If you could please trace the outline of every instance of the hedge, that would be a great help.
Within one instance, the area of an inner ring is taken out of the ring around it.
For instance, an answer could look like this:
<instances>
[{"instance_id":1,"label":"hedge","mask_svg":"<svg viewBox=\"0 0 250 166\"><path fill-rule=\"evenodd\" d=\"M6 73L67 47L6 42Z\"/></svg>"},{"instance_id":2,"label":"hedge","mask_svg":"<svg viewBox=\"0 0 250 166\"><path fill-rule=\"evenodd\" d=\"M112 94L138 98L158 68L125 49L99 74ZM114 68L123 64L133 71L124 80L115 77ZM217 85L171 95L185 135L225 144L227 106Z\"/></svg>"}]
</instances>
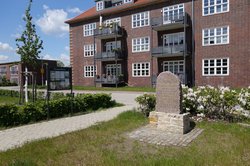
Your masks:
<instances>
[{"instance_id":1,"label":"hedge","mask_svg":"<svg viewBox=\"0 0 250 166\"><path fill-rule=\"evenodd\" d=\"M0 126L5 127L10 126L14 126L22 124L26 124L31 122L35 122L47 119L48 113L47 109L49 105L49 117L53 119L54 118L59 118L68 115L72 113L78 113L82 112L83 113L89 111L94 111L101 108L107 108L112 107L117 103L111 99L111 95L107 94L82 94L78 95L72 99L72 101L70 97L65 97L55 100L51 100L48 105L43 101L33 103L29 103L25 105L21 106L13 105L10 104L6 105L0 105ZM71 105L73 109L73 112L71 112Z\"/></svg>"}]
</instances>

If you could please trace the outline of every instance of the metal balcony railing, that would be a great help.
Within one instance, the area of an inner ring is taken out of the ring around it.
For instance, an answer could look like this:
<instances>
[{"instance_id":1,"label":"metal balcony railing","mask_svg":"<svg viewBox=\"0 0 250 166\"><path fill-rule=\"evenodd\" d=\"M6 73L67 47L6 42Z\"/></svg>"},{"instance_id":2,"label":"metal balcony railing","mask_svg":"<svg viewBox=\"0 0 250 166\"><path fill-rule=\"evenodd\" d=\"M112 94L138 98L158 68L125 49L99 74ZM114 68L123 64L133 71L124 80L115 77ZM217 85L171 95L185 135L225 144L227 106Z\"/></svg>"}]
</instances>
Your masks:
<instances>
[{"instance_id":1,"label":"metal balcony railing","mask_svg":"<svg viewBox=\"0 0 250 166\"><path fill-rule=\"evenodd\" d=\"M112 37L116 36L119 37L123 35L123 29L117 24L113 24L111 25L106 26L108 27L103 26L105 27L99 27L99 29L95 29L94 32L94 36L97 37L108 37L108 36Z\"/></svg>"},{"instance_id":2,"label":"metal balcony railing","mask_svg":"<svg viewBox=\"0 0 250 166\"><path fill-rule=\"evenodd\" d=\"M187 24L187 19L188 17L187 13L181 13L183 14L173 15L166 16L156 17L151 19L151 26L154 27L166 26L176 24ZM179 26L176 26L176 28L179 28ZM186 16L186 20L185 18Z\"/></svg>"},{"instance_id":3,"label":"metal balcony railing","mask_svg":"<svg viewBox=\"0 0 250 166\"><path fill-rule=\"evenodd\" d=\"M120 59L124 58L124 54L123 54L122 50L118 49L119 50L115 50L106 52L101 52L96 54L95 59L103 60L110 59Z\"/></svg>"},{"instance_id":4,"label":"metal balcony railing","mask_svg":"<svg viewBox=\"0 0 250 166\"><path fill-rule=\"evenodd\" d=\"M152 49L152 56L170 56L175 54L179 54L184 52L184 44L180 45L170 46L162 46L156 47Z\"/></svg>"},{"instance_id":5,"label":"metal balcony railing","mask_svg":"<svg viewBox=\"0 0 250 166\"><path fill-rule=\"evenodd\" d=\"M95 82L106 84L111 84L122 83L124 80L123 76L119 76L117 77L114 75L109 75L105 76L107 75L105 74L102 76L97 75L95 80L97 81Z\"/></svg>"}]
</instances>

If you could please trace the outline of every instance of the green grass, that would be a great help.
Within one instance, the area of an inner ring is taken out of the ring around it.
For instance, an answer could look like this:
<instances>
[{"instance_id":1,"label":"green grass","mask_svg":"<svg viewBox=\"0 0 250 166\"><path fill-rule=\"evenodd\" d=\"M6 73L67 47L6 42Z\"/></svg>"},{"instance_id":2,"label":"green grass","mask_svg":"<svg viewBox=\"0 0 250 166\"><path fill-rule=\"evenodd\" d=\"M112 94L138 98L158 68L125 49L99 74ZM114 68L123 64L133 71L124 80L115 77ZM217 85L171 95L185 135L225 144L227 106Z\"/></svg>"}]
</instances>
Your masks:
<instances>
[{"instance_id":1,"label":"green grass","mask_svg":"<svg viewBox=\"0 0 250 166\"><path fill-rule=\"evenodd\" d=\"M114 88L116 87L100 87L84 86L74 86L73 89L76 90L84 90L99 91L125 91L140 92L155 92L155 88L149 87L129 87L129 86Z\"/></svg>"},{"instance_id":2,"label":"green grass","mask_svg":"<svg viewBox=\"0 0 250 166\"><path fill-rule=\"evenodd\" d=\"M2 96L0 96L0 104L18 104L19 103L19 99L20 98L16 97Z\"/></svg>"},{"instance_id":3,"label":"green grass","mask_svg":"<svg viewBox=\"0 0 250 166\"><path fill-rule=\"evenodd\" d=\"M146 144L127 138L126 133L134 129L147 123L147 119L143 117L140 113L132 112L122 113L118 118L108 122L98 124L87 129L60 136L56 138L33 142L17 149L11 150L0 154L0 165L45 165L102 165L106 166L119 165L137 165L141 166L150 165L181 165L185 166L202 165L219 165L223 166L240 165L249 165L250 161L250 129L242 127L236 124L231 124L220 122L201 122L197 126L204 129L203 133L192 143L187 147L165 147Z\"/></svg>"}]
</instances>

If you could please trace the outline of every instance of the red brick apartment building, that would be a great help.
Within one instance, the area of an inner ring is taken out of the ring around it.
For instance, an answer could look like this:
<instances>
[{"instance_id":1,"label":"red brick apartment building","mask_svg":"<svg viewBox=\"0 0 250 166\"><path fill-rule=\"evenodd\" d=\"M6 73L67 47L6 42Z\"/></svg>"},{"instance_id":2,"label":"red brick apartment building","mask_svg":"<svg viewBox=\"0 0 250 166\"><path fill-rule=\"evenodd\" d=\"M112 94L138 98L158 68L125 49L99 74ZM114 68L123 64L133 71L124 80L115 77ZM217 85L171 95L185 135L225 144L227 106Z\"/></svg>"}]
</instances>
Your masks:
<instances>
[{"instance_id":1,"label":"red brick apartment building","mask_svg":"<svg viewBox=\"0 0 250 166\"><path fill-rule=\"evenodd\" d=\"M19 85L20 83L21 73L25 71L25 67L19 62L21 61L17 61L15 62L1 63L0 66L0 79L4 77L7 77L5 78L11 81L9 82L15 83ZM38 61L35 73L36 72L37 73L36 78L36 82L38 85L42 85L42 81L45 85L46 75L46 64L49 67L54 68L52 67L57 67L57 61L51 60L38 60ZM44 74L41 73L41 69L43 68L44 70ZM28 67L28 71L30 71L33 69L30 67ZM30 79L30 84L32 80Z\"/></svg>"},{"instance_id":2,"label":"red brick apartment building","mask_svg":"<svg viewBox=\"0 0 250 166\"><path fill-rule=\"evenodd\" d=\"M203 85L241 87L245 87L250 85L250 70L250 1L248 0L95 0L96 6L70 20L66 21L70 27L70 60L73 71L73 85L95 86L117 85L123 81L130 86L151 86L155 84L157 75L163 71L170 71L179 76L182 82L186 84L198 86Z\"/></svg>"}]
</instances>

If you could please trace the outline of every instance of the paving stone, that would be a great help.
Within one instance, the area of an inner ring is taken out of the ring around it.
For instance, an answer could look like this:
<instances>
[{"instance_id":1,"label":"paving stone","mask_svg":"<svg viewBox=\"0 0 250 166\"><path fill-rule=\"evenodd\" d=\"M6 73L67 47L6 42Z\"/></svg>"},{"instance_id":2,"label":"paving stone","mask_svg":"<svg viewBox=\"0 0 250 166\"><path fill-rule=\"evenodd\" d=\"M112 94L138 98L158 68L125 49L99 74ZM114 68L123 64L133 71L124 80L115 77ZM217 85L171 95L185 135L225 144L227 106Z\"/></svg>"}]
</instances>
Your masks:
<instances>
[{"instance_id":1,"label":"paving stone","mask_svg":"<svg viewBox=\"0 0 250 166\"><path fill-rule=\"evenodd\" d=\"M186 146L192 142L195 139L202 133L203 129L196 128L190 131L189 133L185 134L175 134L157 129L153 125L149 124L133 131L131 133L127 133L127 135L128 137L142 142L164 146ZM146 136L146 140L145 138Z\"/></svg>"}]
</instances>

